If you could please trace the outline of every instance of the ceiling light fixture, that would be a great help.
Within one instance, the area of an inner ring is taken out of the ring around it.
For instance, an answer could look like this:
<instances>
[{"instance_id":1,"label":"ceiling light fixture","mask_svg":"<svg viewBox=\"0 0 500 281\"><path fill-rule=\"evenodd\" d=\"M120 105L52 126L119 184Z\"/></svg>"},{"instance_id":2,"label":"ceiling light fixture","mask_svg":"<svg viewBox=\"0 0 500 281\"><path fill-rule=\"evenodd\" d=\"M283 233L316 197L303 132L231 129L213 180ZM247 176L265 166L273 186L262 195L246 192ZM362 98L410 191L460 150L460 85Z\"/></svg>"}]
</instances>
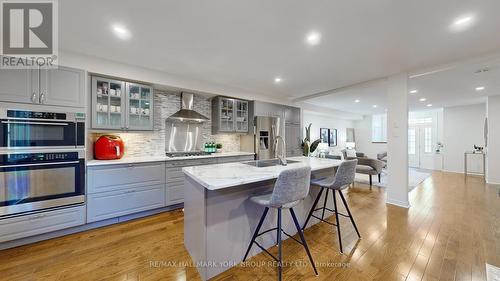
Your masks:
<instances>
[{"instance_id":1,"label":"ceiling light fixture","mask_svg":"<svg viewBox=\"0 0 500 281\"><path fill-rule=\"evenodd\" d=\"M475 90L478 91L482 91L486 88L483 86L479 86L481 87L476 87Z\"/></svg>"},{"instance_id":2,"label":"ceiling light fixture","mask_svg":"<svg viewBox=\"0 0 500 281\"><path fill-rule=\"evenodd\" d=\"M418 90L414 89L416 90L412 90L408 93L412 94L414 94L418 93Z\"/></svg>"},{"instance_id":3,"label":"ceiling light fixture","mask_svg":"<svg viewBox=\"0 0 500 281\"><path fill-rule=\"evenodd\" d=\"M282 78L280 77L276 77L274 80L275 83L281 83L282 82Z\"/></svg>"},{"instance_id":4,"label":"ceiling light fixture","mask_svg":"<svg viewBox=\"0 0 500 281\"><path fill-rule=\"evenodd\" d=\"M373 108L377 108L377 105L372 105Z\"/></svg>"},{"instance_id":5,"label":"ceiling light fixture","mask_svg":"<svg viewBox=\"0 0 500 281\"><path fill-rule=\"evenodd\" d=\"M319 44L321 40L321 34L319 32L313 31L306 35L306 42L310 45L314 46Z\"/></svg>"},{"instance_id":6,"label":"ceiling light fixture","mask_svg":"<svg viewBox=\"0 0 500 281\"><path fill-rule=\"evenodd\" d=\"M450 29L455 32L458 32L463 31L470 27L474 22L475 21L475 17L472 15L464 15L466 16L462 16L455 19L450 26Z\"/></svg>"},{"instance_id":7,"label":"ceiling light fixture","mask_svg":"<svg viewBox=\"0 0 500 281\"><path fill-rule=\"evenodd\" d=\"M358 103L361 101L358 99L357 99L353 102Z\"/></svg>"},{"instance_id":8,"label":"ceiling light fixture","mask_svg":"<svg viewBox=\"0 0 500 281\"><path fill-rule=\"evenodd\" d=\"M434 105L430 104L427 104L427 107L432 107Z\"/></svg>"},{"instance_id":9,"label":"ceiling light fixture","mask_svg":"<svg viewBox=\"0 0 500 281\"><path fill-rule=\"evenodd\" d=\"M420 98L419 101L424 102L426 101L426 98Z\"/></svg>"},{"instance_id":10,"label":"ceiling light fixture","mask_svg":"<svg viewBox=\"0 0 500 281\"><path fill-rule=\"evenodd\" d=\"M114 24L112 27L113 32L114 32L117 37L123 40L127 40L131 38L131 34L129 30L123 26L118 24Z\"/></svg>"}]
</instances>

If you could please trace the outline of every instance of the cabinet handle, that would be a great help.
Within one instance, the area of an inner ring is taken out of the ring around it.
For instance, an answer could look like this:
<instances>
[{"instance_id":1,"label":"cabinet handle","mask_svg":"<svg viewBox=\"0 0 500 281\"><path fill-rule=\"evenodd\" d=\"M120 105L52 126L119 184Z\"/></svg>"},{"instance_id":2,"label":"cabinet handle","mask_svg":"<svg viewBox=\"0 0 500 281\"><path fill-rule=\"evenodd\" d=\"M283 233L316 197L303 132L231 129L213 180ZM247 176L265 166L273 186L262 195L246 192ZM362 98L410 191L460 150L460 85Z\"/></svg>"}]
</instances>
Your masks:
<instances>
[{"instance_id":1,"label":"cabinet handle","mask_svg":"<svg viewBox=\"0 0 500 281\"><path fill-rule=\"evenodd\" d=\"M31 95L31 99L32 103L36 103L37 98L36 97L36 92L33 92L32 97Z\"/></svg>"},{"instance_id":2,"label":"cabinet handle","mask_svg":"<svg viewBox=\"0 0 500 281\"><path fill-rule=\"evenodd\" d=\"M42 104L45 102L45 95L42 91L40 94L39 101L39 103Z\"/></svg>"},{"instance_id":3,"label":"cabinet handle","mask_svg":"<svg viewBox=\"0 0 500 281\"><path fill-rule=\"evenodd\" d=\"M131 168L135 167L131 164L126 165L129 167L127 168Z\"/></svg>"}]
</instances>

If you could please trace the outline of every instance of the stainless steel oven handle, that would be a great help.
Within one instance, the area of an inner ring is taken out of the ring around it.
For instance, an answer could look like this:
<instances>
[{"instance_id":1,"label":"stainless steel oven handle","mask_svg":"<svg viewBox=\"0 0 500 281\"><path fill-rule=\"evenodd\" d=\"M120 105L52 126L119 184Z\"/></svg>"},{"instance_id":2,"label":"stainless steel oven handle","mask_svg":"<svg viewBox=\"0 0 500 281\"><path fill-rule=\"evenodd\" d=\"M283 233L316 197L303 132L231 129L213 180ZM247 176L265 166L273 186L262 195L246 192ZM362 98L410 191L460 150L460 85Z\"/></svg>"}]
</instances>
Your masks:
<instances>
[{"instance_id":1,"label":"stainless steel oven handle","mask_svg":"<svg viewBox=\"0 0 500 281\"><path fill-rule=\"evenodd\" d=\"M0 168L20 167L24 167L39 166L55 165L74 164L81 163L78 161L69 161L67 162L48 162L44 163L28 164L24 164L6 165L0 165Z\"/></svg>"},{"instance_id":2,"label":"stainless steel oven handle","mask_svg":"<svg viewBox=\"0 0 500 281\"><path fill-rule=\"evenodd\" d=\"M36 122L31 122L13 121L1 121L2 123L7 124L19 124L36 125L41 125L58 126L66 126L70 124L66 123L54 123Z\"/></svg>"}]
</instances>

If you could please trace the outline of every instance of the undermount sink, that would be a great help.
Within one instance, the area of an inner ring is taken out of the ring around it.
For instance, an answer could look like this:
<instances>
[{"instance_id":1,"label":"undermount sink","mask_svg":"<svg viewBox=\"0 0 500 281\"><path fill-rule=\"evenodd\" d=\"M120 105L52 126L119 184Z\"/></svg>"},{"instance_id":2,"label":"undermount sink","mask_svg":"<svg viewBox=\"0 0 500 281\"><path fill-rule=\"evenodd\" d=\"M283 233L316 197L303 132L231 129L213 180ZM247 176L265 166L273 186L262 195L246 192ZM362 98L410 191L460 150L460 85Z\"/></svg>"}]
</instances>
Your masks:
<instances>
[{"instance_id":1,"label":"undermount sink","mask_svg":"<svg viewBox=\"0 0 500 281\"><path fill-rule=\"evenodd\" d=\"M269 159L267 160L258 160L246 162L243 162L243 164L249 165L257 167L264 167L277 166L281 165L279 159ZM287 158L287 164L296 163L301 161L292 160L288 160Z\"/></svg>"}]
</instances>

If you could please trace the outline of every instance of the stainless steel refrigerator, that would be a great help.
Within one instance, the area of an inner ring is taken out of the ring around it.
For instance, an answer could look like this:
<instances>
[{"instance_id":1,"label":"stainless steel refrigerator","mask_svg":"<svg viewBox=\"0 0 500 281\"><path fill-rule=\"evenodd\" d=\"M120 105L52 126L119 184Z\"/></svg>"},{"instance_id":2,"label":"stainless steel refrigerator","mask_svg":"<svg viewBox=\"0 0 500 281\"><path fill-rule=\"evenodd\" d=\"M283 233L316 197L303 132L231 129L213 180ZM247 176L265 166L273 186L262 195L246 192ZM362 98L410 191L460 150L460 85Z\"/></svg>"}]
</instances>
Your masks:
<instances>
[{"instance_id":1,"label":"stainless steel refrigerator","mask_svg":"<svg viewBox=\"0 0 500 281\"><path fill-rule=\"evenodd\" d=\"M275 158L276 154L276 148L275 144L277 135L278 136L284 137L285 133L284 121L278 117L256 116L254 119L254 133L241 138L241 146L243 151L254 152L256 160L269 159Z\"/></svg>"}]
</instances>

